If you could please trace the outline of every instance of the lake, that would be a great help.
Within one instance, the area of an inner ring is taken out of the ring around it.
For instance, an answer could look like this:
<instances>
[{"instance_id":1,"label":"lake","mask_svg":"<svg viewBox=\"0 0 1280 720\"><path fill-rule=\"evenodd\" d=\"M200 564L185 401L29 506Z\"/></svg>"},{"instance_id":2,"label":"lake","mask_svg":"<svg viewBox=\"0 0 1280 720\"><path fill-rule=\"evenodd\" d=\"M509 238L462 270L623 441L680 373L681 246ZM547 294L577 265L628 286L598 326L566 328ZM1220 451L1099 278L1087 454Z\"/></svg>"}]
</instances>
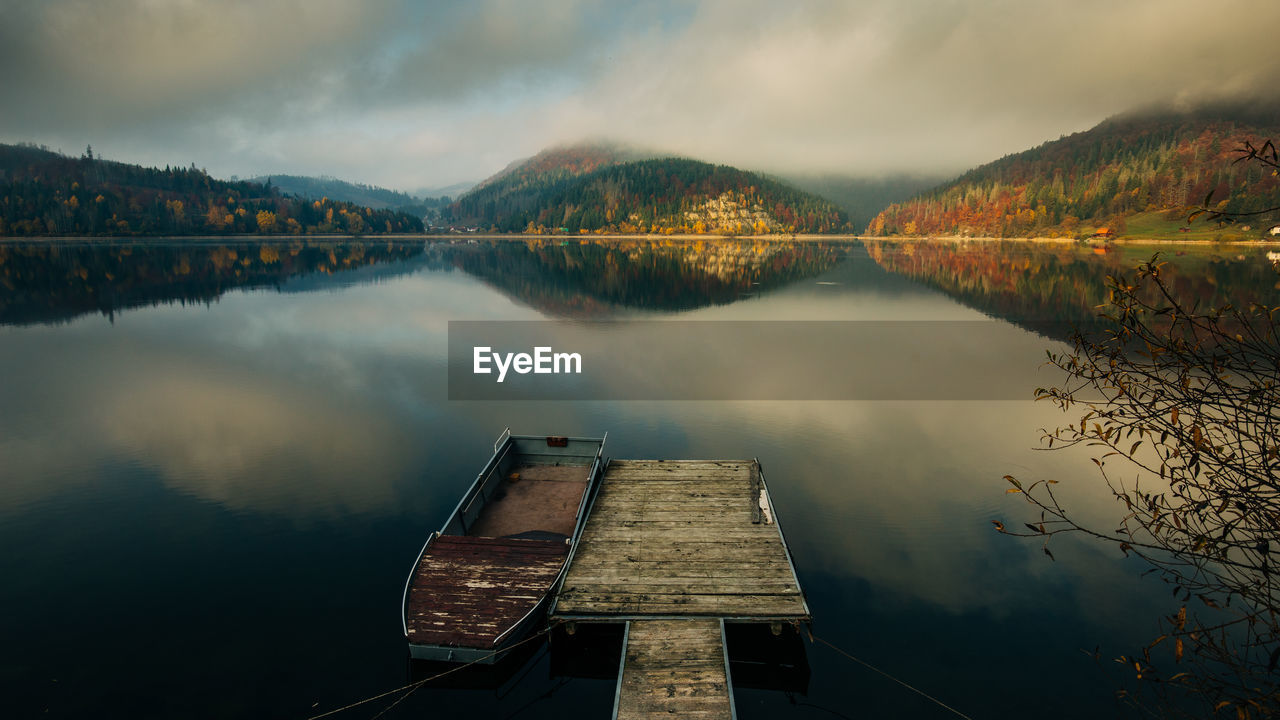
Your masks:
<instances>
[{"instance_id":1,"label":"lake","mask_svg":"<svg viewBox=\"0 0 1280 720\"><path fill-rule=\"evenodd\" d=\"M1105 528L1121 517L1084 452L1039 452L1039 428L1067 422L1052 406L1030 401L1036 385L1056 381L1041 365L1045 349L1064 349L1063 323L1086 322L1105 297L1105 277L1149 258L1154 248L998 243L576 240L424 240L245 243L172 241L0 243L0 556L0 684L8 717L308 717L402 686L409 677L398 609L406 575L426 535L439 527L489 454L499 432L609 436L605 454L617 458L760 458L813 615L813 634L976 718L1114 715L1114 691L1129 677L1111 659L1151 640L1159 616L1177 610L1168 588L1110 546L1056 537L1052 562L1037 543L999 535L990 523L1033 517L1001 477L1058 478L1066 503ZM713 322L717 330L816 321L855 327L888 322L915 329L971 327L996 354L951 367L947 348L923 342L905 354L854 340L803 335L794 351L819 358L821 372L797 373L763 361L701 400L645 399L675 374L716 382L715 345L671 348L672 366L619 366L617 382L636 388L611 399L589 392L566 399L450 399L450 321L556 321L583 342L623 343L654 321ZM613 705L614 681L557 676L546 646L497 689L422 688L386 716L604 717ZM742 717L950 716L947 712L822 644L811 644L807 693L738 689L735 698ZM1277 273L1259 249L1164 246L1177 291L1210 304L1246 297L1278 303ZM897 384L883 397L833 390L845 376ZM966 395L972 373L984 367L1002 379L1000 388ZM900 358L931 361L927 376L892 371ZM374 717L392 696L334 717Z\"/></svg>"}]
</instances>

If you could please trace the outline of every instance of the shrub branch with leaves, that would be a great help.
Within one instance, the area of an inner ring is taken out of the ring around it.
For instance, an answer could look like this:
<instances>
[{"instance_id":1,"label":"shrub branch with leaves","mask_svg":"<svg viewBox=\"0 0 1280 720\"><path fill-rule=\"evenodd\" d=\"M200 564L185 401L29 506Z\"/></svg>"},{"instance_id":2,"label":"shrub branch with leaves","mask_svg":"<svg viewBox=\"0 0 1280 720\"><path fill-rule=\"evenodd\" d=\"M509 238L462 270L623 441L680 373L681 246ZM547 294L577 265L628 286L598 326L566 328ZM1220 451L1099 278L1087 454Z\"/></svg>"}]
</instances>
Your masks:
<instances>
[{"instance_id":1,"label":"shrub branch with leaves","mask_svg":"<svg viewBox=\"0 0 1280 720\"><path fill-rule=\"evenodd\" d=\"M1272 177L1280 173L1280 151L1269 138L1259 146L1255 146L1252 142L1246 141L1236 150L1238 156L1234 164L1253 163L1269 169ZM1229 223L1255 216L1272 214L1280 211L1280 206L1273 206L1249 212L1243 211L1228 211L1210 206L1215 193L1211 190L1200 205L1188 216L1187 223L1191 224L1197 217L1204 215L1207 220Z\"/></svg>"},{"instance_id":2,"label":"shrub branch with leaves","mask_svg":"<svg viewBox=\"0 0 1280 720\"><path fill-rule=\"evenodd\" d=\"M1162 634L1133 656L1119 659L1137 672L1139 706L1206 716L1266 717L1280 709L1280 589L1277 585L1280 557L1280 343L1277 331L1277 308L1259 305L1205 309L1184 306L1172 293L1157 256L1139 268L1135 279L1108 278L1110 297L1101 314L1108 329L1102 333L1076 333L1072 351L1049 355L1049 363L1067 374L1061 387L1037 389L1036 396L1081 419L1043 433L1043 449L1083 446L1095 448L1093 463L1125 513L1114 530L1086 526L1061 502L1050 479L1026 484L1009 475L1010 493L1020 493L1040 511L1040 523L1026 523L1026 532L995 523L1001 533L1042 538L1047 555L1050 537L1063 533L1081 533L1115 543L1125 555L1138 557L1171 584L1180 608L1160 621Z\"/></svg>"}]
</instances>

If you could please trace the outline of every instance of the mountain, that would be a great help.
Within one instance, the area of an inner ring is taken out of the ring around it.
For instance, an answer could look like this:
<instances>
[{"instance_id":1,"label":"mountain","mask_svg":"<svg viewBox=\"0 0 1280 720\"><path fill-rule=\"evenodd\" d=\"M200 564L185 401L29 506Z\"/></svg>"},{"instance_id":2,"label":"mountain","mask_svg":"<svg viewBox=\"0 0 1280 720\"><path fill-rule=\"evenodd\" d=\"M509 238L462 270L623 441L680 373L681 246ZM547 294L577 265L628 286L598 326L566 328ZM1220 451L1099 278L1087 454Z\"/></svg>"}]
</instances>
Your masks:
<instances>
[{"instance_id":1,"label":"mountain","mask_svg":"<svg viewBox=\"0 0 1280 720\"><path fill-rule=\"evenodd\" d=\"M544 186L568 178L590 173L600 168L638 160L650 159L661 155L617 143L603 142L556 146L542 151L532 157L519 159L508 164L505 168L477 184L472 191L490 188L494 193L511 193Z\"/></svg>"},{"instance_id":2,"label":"mountain","mask_svg":"<svg viewBox=\"0 0 1280 720\"><path fill-rule=\"evenodd\" d=\"M1280 138L1280 106L1274 104L1205 106L1191 111L1145 111L1111 118L1092 128L973 169L957 179L907 201L891 205L873 219L866 230L872 235L962 235L1008 237L1087 237L1108 228L1113 234L1146 237L1230 237L1211 222L1185 228L1188 213L1211 193L1214 208L1239 214L1280 206L1280 179L1255 163L1236 163L1243 142L1259 145L1269 138ZM1263 215L1232 229L1232 234L1243 237L1260 236L1276 219Z\"/></svg>"},{"instance_id":3,"label":"mountain","mask_svg":"<svg viewBox=\"0 0 1280 720\"><path fill-rule=\"evenodd\" d=\"M347 182L330 176L319 177L287 175L271 175L253 178L249 181L273 186L286 194L315 200L325 198L352 203L375 209L393 209L420 216L426 215L432 210L437 210L451 203L451 198L421 197L380 187Z\"/></svg>"},{"instance_id":4,"label":"mountain","mask_svg":"<svg viewBox=\"0 0 1280 720\"><path fill-rule=\"evenodd\" d=\"M149 168L94 158L90 148L82 158L69 157L34 145L0 145L0 235L198 235L340 233L345 234L422 232L421 218L385 209L373 209L348 202L287 197L277 190L255 182L216 180L198 168Z\"/></svg>"},{"instance_id":5,"label":"mountain","mask_svg":"<svg viewBox=\"0 0 1280 720\"><path fill-rule=\"evenodd\" d=\"M421 187L413 190L412 194L426 198L455 198L475 187L478 183L475 181L464 181L442 186Z\"/></svg>"},{"instance_id":6,"label":"mountain","mask_svg":"<svg viewBox=\"0 0 1280 720\"><path fill-rule=\"evenodd\" d=\"M879 212L894 203L904 201L921 192L935 187L946 181L950 177L923 175L895 175L869 178L826 174L828 175L787 175L782 179L798 188L830 200L849 215L849 224L856 229L865 228Z\"/></svg>"},{"instance_id":7,"label":"mountain","mask_svg":"<svg viewBox=\"0 0 1280 720\"><path fill-rule=\"evenodd\" d=\"M534 207L547 194L566 181L599 169L643 158L644 154L620 145L607 143L555 146L529 158L523 158L512 162L495 174L479 183L461 196L446 212L446 218L462 225L492 227L498 224L499 216ZM504 230L523 230L525 226L504 228Z\"/></svg>"},{"instance_id":8,"label":"mountain","mask_svg":"<svg viewBox=\"0 0 1280 720\"><path fill-rule=\"evenodd\" d=\"M512 165L459 198L446 212L455 224L509 232L693 233L746 234L790 232L833 232L847 230L847 215L831 202L763 175L683 158L663 157L635 158L638 153L611 146L582 145L551 150Z\"/></svg>"}]
</instances>

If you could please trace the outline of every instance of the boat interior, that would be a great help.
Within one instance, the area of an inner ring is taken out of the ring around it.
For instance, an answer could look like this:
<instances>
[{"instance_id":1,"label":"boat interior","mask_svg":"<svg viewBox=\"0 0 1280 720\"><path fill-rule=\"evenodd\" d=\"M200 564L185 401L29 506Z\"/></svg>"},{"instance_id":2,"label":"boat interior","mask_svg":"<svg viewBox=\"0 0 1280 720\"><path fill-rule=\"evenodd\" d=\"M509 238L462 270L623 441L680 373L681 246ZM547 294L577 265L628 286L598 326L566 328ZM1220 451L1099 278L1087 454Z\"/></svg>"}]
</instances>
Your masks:
<instances>
[{"instance_id":1,"label":"boat interior","mask_svg":"<svg viewBox=\"0 0 1280 720\"><path fill-rule=\"evenodd\" d=\"M478 482L443 529L441 534L481 537L564 540L573 535L590 481L594 462L600 447L599 441L592 442L566 438L534 438L517 436L512 438L484 469Z\"/></svg>"},{"instance_id":2,"label":"boat interior","mask_svg":"<svg viewBox=\"0 0 1280 720\"><path fill-rule=\"evenodd\" d=\"M585 466L533 464L516 464L502 477L495 479L498 485L475 519L467 526L467 535L485 537L513 537L533 539L558 539L570 537L574 532L577 512L588 483L590 468Z\"/></svg>"}]
</instances>

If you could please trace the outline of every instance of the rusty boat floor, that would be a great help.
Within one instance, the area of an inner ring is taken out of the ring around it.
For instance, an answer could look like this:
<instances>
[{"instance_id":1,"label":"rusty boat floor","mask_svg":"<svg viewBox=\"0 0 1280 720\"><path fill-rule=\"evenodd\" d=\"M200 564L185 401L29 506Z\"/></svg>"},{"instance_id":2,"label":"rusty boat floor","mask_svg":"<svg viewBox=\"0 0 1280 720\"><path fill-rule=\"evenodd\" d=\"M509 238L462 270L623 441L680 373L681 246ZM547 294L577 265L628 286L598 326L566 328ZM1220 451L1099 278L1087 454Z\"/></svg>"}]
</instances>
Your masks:
<instances>
[{"instance_id":1,"label":"rusty boat floor","mask_svg":"<svg viewBox=\"0 0 1280 720\"><path fill-rule=\"evenodd\" d=\"M502 638L547 598L568 557L578 509L591 477L587 466L530 464L513 467L465 535L440 535L432 541L420 559L411 582L407 605L406 630L411 644L496 651Z\"/></svg>"},{"instance_id":2,"label":"rusty boat floor","mask_svg":"<svg viewBox=\"0 0 1280 720\"><path fill-rule=\"evenodd\" d=\"M406 622L409 641L414 644L483 649L494 649L502 635L517 625L545 598L559 574L569 553L570 545L562 540L545 540L441 535L434 540L419 562L409 596Z\"/></svg>"},{"instance_id":3,"label":"rusty boat floor","mask_svg":"<svg viewBox=\"0 0 1280 720\"><path fill-rule=\"evenodd\" d=\"M467 536L488 537L500 537L538 531L570 537L574 531L577 511L589 479L589 467L562 465L523 465L517 467L503 479L496 494L485 507L482 513L467 531Z\"/></svg>"}]
</instances>

